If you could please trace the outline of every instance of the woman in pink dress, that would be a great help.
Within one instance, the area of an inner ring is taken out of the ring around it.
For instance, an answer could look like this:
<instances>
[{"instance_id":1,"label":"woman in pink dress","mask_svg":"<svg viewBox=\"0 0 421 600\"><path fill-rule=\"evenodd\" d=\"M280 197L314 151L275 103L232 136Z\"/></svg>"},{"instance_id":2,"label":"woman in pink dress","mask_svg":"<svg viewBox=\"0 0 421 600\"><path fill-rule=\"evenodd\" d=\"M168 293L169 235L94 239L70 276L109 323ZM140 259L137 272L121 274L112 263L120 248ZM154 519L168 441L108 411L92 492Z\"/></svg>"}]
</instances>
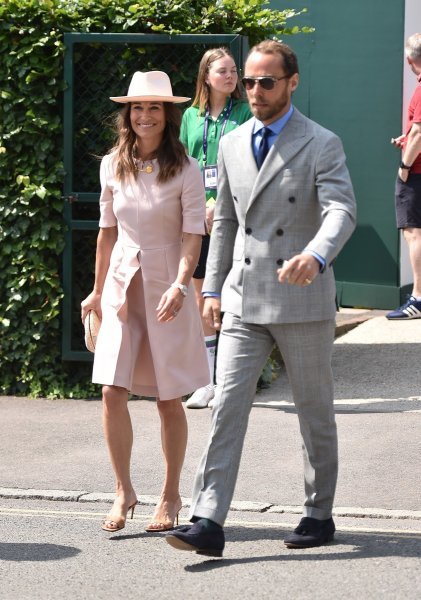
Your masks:
<instances>
[{"instance_id":1,"label":"woman in pink dress","mask_svg":"<svg viewBox=\"0 0 421 600\"><path fill-rule=\"evenodd\" d=\"M131 480L130 465L133 436L127 401L129 393L156 398L161 422L161 437L166 470L162 493L147 531L164 531L173 527L181 507L179 483L187 441L187 424L181 397L210 382L201 322L190 280L198 261L202 236L205 232L205 209L203 181L196 160L188 157L179 139L181 115L175 104L189 99L173 96L169 77L161 71L135 72L127 96L110 98L124 105L117 119L117 144L102 160L100 172L101 182L100 217L93 292L82 302L82 321L92 308L102 320L95 351L92 382L102 384L104 431L116 480L116 499L102 526L107 531L114 532L123 529L129 510L132 516L137 499Z\"/></svg>"}]
</instances>

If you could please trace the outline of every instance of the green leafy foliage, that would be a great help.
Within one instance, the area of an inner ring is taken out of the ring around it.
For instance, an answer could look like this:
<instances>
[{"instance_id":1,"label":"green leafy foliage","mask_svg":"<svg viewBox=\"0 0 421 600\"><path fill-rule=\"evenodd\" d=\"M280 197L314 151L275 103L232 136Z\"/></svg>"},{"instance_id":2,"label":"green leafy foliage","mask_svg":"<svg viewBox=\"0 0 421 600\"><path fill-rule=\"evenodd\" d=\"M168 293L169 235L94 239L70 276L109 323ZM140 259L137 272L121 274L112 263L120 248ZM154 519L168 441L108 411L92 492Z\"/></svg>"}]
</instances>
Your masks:
<instances>
[{"instance_id":1,"label":"green leafy foliage","mask_svg":"<svg viewBox=\"0 0 421 600\"><path fill-rule=\"evenodd\" d=\"M4 0L0 4L0 57L2 68L0 72L0 393L21 395L80 398L98 395L99 389L90 383L91 364L61 360L61 308L63 297L61 278L62 253L65 241L62 192L63 178L63 61L64 51L63 36L64 32L206 34L236 33L248 36L251 45L266 37L277 37L309 30L286 24L302 13L287 9L283 11L270 10L265 0L84 0Z\"/></svg>"}]
</instances>

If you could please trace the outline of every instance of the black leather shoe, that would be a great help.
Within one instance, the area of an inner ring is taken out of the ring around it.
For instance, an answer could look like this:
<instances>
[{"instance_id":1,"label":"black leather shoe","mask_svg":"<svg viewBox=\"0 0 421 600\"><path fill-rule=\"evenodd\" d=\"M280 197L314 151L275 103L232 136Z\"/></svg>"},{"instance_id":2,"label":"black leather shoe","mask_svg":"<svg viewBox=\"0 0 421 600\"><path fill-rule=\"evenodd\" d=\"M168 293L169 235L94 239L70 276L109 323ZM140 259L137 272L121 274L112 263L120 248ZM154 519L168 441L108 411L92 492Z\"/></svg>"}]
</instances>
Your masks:
<instances>
[{"instance_id":1,"label":"black leather shoe","mask_svg":"<svg viewBox=\"0 0 421 600\"><path fill-rule=\"evenodd\" d=\"M197 522L190 526L184 527L173 531L165 537L168 544L179 550L194 551L198 554L203 555L217 557L222 557L225 541L224 533L222 528L217 531L207 531L201 523Z\"/></svg>"},{"instance_id":2,"label":"black leather shoe","mask_svg":"<svg viewBox=\"0 0 421 600\"><path fill-rule=\"evenodd\" d=\"M325 520L318 520L314 518L304 517L301 520L297 528L283 540L288 548L307 548L320 546L333 540L335 531L335 525L332 518Z\"/></svg>"}]
</instances>

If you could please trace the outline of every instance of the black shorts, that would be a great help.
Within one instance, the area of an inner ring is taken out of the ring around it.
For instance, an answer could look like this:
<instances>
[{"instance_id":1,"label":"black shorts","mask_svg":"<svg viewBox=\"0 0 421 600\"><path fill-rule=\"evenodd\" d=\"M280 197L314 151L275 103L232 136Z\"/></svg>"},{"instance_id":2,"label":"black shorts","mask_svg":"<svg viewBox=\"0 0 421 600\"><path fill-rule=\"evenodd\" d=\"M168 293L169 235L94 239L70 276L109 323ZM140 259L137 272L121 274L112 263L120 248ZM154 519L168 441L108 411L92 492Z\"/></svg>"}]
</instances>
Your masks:
<instances>
[{"instance_id":1,"label":"black shorts","mask_svg":"<svg viewBox=\"0 0 421 600\"><path fill-rule=\"evenodd\" d=\"M395 195L396 220L398 229L411 228L421 228L421 174L409 174L408 180L404 182L398 177L396 182Z\"/></svg>"},{"instance_id":2,"label":"black shorts","mask_svg":"<svg viewBox=\"0 0 421 600\"><path fill-rule=\"evenodd\" d=\"M204 279L206 270L206 263L209 249L210 239L210 235L207 234L202 237L202 242L201 251L198 264L193 274L193 278L198 279Z\"/></svg>"}]
</instances>

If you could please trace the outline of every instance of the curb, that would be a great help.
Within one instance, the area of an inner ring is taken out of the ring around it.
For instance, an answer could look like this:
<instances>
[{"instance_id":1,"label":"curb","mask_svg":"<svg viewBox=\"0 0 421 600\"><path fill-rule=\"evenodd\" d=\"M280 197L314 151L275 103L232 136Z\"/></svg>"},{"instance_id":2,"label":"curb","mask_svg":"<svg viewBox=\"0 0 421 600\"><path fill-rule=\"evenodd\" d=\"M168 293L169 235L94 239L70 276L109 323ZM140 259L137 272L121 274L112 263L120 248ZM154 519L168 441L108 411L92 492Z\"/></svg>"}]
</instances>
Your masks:
<instances>
[{"instance_id":1,"label":"curb","mask_svg":"<svg viewBox=\"0 0 421 600\"><path fill-rule=\"evenodd\" d=\"M378 317L385 317L389 311L378 309L351 309L341 308L336 315L335 339L347 333L351 330L369 320Z\"/></svg>"},{"instance_id":2,"label":"curb","mask_svg":"<svg viewBox=\"0 0 421 600\"><path fill-rule=\"evenodd\" d=\"M10 488L0 488L0 498L17 499L24 499L88 503L112 503L115 497L115 493L104 493L69 490L53 490ZM421 511L354 507L338 507L333 510L333 516L340 517L383 519L394 519L421 520ZM241 501L232 502L230 511L245 512L287 514L302 514L302 506L284 506L261 502ZM137 504L144 506L156 506L160 496L139 495ZM191 498L182 498L183 508L191 507Z\"/></svg>"},{"instance_id":3,"label":"curb","mask_svg":"<svg viewBox=\"0 0 421 600\"><path fill-rule=\"evenodd\" d=\"M336 323L335 330L335 339L347 333L356 327L373 317L370 316L360 316L362 317L357 317L346 319Z\"/></svg>"}]
</instances>

